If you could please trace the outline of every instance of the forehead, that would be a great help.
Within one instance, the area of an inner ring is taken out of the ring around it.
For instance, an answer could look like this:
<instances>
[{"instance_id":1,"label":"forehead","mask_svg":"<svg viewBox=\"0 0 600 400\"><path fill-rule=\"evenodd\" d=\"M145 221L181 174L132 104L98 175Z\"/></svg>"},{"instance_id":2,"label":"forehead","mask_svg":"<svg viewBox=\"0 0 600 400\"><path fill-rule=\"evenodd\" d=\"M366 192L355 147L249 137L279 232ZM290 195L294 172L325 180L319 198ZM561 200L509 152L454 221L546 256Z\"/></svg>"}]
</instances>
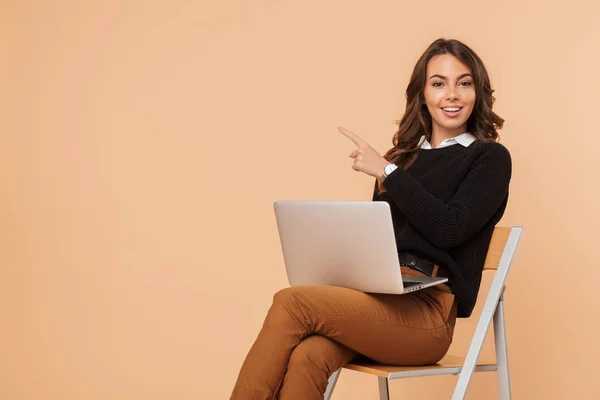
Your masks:
<instances>
[{"instance_id":1,"label":"forehead","mask_svg":"<svg viewBox=\"0 0 600 400\"><path fill-rule=\"evenodd\" d=\"M473 73L464 63L462 63L459 59L452 55L448 54L443 54L432 57L428 63L427 68L427 78L434 74L439 74L448 77L458 76L467 73Z\"/></svg>"}]
</instances>

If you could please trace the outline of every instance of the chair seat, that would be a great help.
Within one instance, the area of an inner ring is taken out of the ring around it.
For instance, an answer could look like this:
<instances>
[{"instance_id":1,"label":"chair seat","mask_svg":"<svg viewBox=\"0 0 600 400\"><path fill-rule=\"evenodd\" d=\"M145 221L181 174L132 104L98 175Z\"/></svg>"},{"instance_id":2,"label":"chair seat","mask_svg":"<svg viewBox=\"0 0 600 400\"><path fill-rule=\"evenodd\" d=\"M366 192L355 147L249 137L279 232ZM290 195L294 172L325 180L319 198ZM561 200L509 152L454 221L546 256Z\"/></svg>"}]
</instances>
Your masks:
<instances>
[{"instance_id":1,"label":"chair seat","mask_svg":"<svg viewBox=\"0 0 600 400\"><path fill-rule=\"evenodd\" d=\"M349 363L344 367L347 369L378 376L390 379L429 375L458 374L465 362L465 358L459 356L447 355L436 364L423 366L400 366L380 364L368 360ZM477 364L476 371L480 372L487 371L497 371L496 363L479 360Z\"/></svg>"}]
</instances>

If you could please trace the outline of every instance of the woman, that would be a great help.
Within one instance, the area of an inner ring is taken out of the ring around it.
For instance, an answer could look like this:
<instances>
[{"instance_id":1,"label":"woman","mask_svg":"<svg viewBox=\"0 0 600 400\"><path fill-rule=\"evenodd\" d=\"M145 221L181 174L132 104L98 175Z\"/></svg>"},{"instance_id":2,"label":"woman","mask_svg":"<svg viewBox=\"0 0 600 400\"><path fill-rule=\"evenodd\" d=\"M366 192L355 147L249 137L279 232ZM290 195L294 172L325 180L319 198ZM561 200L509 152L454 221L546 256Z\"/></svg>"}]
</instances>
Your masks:
<instances>
[{"instance_id":1,"label":"woman","mask_svg":"<svg viewBox=\"0 0 600 400\"><path fill-rule=\"evenodd\" d=\"M240 371L231 399L322 399L330 375L359 354L385 364L415 365L436 363L445 355L451 343L456 317L469 317L472 312L479 288L483 265L494 227L503 215L507 203L511 168L510 153L496 141L504 120L492 111L494 99L487 71L482 61L471 49L459 41L439 39L432 43L416 64L406 92L407 106L393 140L393 147L383 157L357 135L338 126L339 131L353 141L357 147L350 155L353 160L352 168L376 178L373 200L389 202L391 210L400 260L409 260L400 267L405 275L449 276L448 285L439 285L404 295L370 294L339 287L315 286L286 288L276 294L263 326Z\"/></svg>"}]
</instances>

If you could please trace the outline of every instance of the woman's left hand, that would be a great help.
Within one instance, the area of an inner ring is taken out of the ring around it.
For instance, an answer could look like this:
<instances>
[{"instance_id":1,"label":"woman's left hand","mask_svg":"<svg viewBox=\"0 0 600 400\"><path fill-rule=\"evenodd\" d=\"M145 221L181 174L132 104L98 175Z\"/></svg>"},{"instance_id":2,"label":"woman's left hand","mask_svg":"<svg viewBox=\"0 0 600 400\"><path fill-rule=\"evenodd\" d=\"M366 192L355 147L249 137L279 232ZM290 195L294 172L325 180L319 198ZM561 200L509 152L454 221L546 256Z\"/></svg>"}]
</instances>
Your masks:
<instances>
[{"instance_id":1,"label":"woman's left hand","mask_svg":"<svg viewBox=\"0 0 600 400\"><path fill-rule=\"evenodd\" d=\"M357 135L350 131L342 127L338 126L337 129L344 135L354 142L357 147L349 156L354 159L352 167L354 170L359 171L379 179L381 179L384 168L389 162L367 143Z\"/></svg>"}]
</instances>

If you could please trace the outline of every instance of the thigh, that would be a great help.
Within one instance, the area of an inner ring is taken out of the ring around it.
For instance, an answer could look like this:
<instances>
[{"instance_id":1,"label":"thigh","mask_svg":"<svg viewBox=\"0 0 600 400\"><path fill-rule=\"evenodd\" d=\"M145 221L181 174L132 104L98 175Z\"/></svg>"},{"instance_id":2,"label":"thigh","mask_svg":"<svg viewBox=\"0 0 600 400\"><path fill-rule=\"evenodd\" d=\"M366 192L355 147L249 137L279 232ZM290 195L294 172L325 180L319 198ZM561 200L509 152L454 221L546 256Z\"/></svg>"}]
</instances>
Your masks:
<instances>
[{"instance_id":1,"label":"thigh","mask_svg":"<svg viewBox=\"0 0 600 400\"><path fill-rule=\"evenodd\" d=\"M445 353L451 342L455 316L454 295L431 288L403 295L371 294L345 288L329 286L304 286L284 289L275 295L275 301L286 304L291 309L295 309L296 318L302 318L310 333L316 333L327 337L379 362L398 364L424 364L438 361Z\"/></svg>"}]
</instances>

